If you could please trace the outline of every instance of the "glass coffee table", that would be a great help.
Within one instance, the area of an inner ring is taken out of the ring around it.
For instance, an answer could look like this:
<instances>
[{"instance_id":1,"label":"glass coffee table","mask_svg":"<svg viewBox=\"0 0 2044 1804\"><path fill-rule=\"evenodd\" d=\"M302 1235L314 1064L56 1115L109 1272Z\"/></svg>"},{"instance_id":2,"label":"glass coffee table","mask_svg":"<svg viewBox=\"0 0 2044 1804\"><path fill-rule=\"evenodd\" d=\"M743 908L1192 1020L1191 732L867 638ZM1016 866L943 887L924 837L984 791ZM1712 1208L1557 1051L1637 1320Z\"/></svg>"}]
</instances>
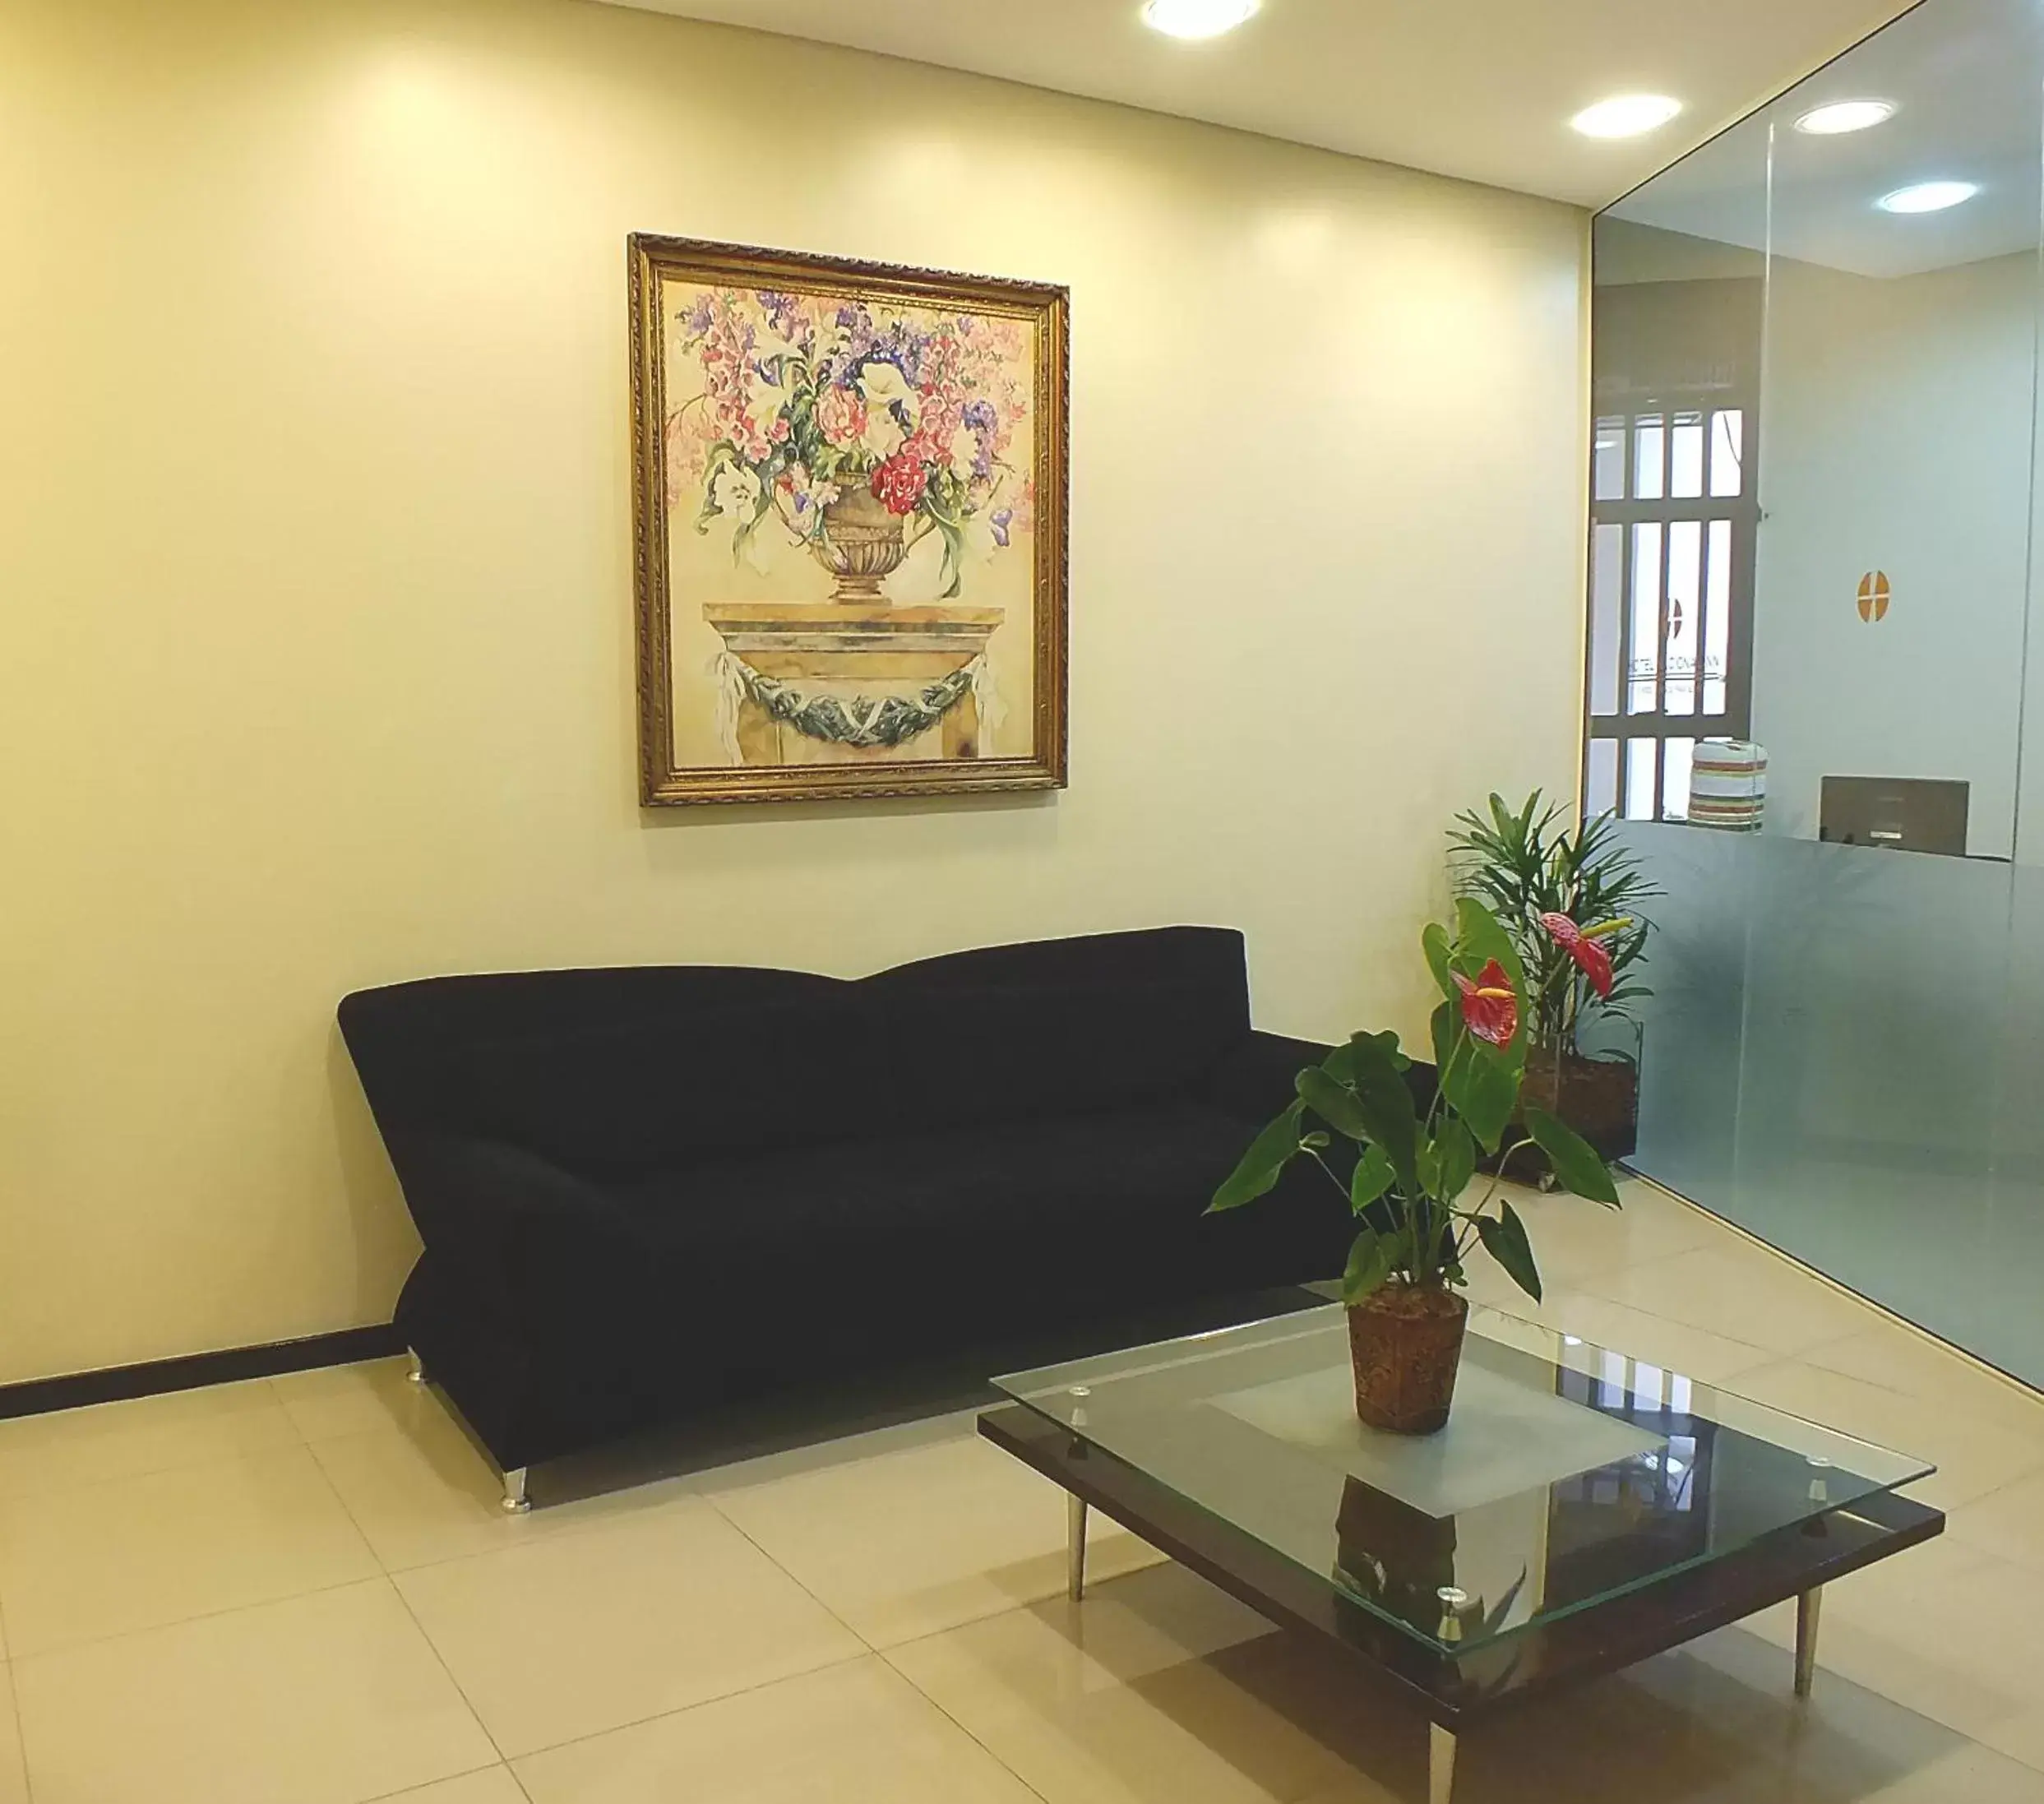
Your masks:
<instances>
[{"instance_id":1,"label":"glass coffee table","mask_svg":"<svg viewBox=\"0 0 2044 1804\"><path fill-rule=\"evenodd\" d=\"M1450 1798L1457 1736L1477 1721L1655 1654L1791 1597L1798 1601L1794 1691L1809 1695L1823 1584L1942 1533L1943 1515L1898 1492L1935 1467L1543 1326L1473 1307L1453 1417L1440 1435L1414 1441L1365 1428L1353 1413L1344 1311L1334 1306L996 1379L1010 1401L980 1415L979 1433L1060 1484L1069 1494L1071 1596L1084 1595L1086 1511L1094 1506L1279 1624L1330 1641L1415 1700L1430 1719L1431 1804Z\"/></svg>"}]
</instances>

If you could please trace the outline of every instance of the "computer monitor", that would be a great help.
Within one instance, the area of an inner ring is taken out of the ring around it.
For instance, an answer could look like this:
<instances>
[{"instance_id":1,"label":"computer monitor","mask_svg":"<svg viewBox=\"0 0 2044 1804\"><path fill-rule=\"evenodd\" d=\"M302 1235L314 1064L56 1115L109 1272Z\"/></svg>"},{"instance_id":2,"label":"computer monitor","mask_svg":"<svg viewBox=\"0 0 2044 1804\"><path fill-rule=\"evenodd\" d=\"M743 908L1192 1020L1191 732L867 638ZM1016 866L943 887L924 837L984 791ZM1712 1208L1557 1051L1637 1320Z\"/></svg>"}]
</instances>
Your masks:
<instances>
[{"instance_id":1,"label":"computer monitor","mask_svg":"<svg viewBox=\"0 0 2044 1804\"><path fill-rule=\"evenodd\" d=\"M1829 842L1963 857L1967 852L1969 784L1958 780L1828 775L1822 779L1820 839Z\"/></svg>"}]
</instances>

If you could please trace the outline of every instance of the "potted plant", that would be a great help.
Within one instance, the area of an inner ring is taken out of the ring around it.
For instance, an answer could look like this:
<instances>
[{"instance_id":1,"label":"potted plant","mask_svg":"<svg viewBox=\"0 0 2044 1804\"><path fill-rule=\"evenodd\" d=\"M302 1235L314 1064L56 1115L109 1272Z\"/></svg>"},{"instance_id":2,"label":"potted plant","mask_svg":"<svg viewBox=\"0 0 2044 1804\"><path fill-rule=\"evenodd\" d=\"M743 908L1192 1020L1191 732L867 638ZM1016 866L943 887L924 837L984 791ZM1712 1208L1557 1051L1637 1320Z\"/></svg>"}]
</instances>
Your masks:
<instances>
[{"instance_id":1,"label":"potted plant","mask_svg":"<svg viewBox=\"0 0 2044 1804\"><path fill-rule=\"evenodd\" d=\"M1449 837L1458 888L1487 904L1510 935L1527 971L1527 1062L1524 1095L1565 1121L1607 1160L1627 1157L1636 1147L1639 1091L1639 1029L1627 1005L1651 993L1636 973L1651 930L1639 904L1662 893L1617 840L1617 816L1610 812L1569 829L1570 812L1534 791L1516 811L1493 793L1487 816L1471 810L1459 816ZM1520 1175L1541 1176L1537 1154Z\"/></svg>"},{"instance_id":2,"label":"potted plant","mask_svg":"<svg viewBox=\"0 0 2044 1804\"><path fill-rule=\"evenodd\" d=\"M1415 1084L1396 1033L1360 1034L1296 1077L1297 1100L1259 1134L1211 1200L1210 1213L1242 1206L1268 1193L1294 1158L1310 1157L1342 1191L1361 1223L1343 1274L1358 1416L1367 1425L1404 1434L1431 1434L1447 1421L1467 1320L1465 1262L1479 1243L1536 1302L1542 1294L1537 1265L1524 1223L1492 1176L1473 1205L1467 1198L1483 1155L1497 1168L1522 1146L1538 1145L1566 1189L1616 1208L1619 1199L1602 1159L1548 1109L1519 1103L1528 1050L1526 974L1512 938L1484 904L1467 896L1458 901L1456 932L1431 923L1422 936L1423 953L1443 999L1432 1015L1433 1082ZM1518 1117L1524 1135L1508 1145L1507 1131Z\"/></svg>"}]
</instances>

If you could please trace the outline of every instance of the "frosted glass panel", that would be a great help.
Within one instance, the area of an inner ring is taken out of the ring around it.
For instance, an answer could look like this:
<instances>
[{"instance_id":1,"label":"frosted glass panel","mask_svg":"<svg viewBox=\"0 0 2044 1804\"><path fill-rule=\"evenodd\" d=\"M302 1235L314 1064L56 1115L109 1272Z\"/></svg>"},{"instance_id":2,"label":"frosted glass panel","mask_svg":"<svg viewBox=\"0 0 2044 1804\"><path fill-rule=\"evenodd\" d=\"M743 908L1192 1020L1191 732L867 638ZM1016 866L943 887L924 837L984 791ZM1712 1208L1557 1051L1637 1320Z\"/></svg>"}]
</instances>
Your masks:
<instances>
[{"instance_id":1,"label":"frosted glass panel","mask_svg":"<svg viewBox=\"0 0 2044 1804\"><path fill-rule=\"evenodd\" d=\"M2031 0L1929 0L1630 194L1595 223L1594 413L1632 423L1622 497L1593 485L1593 525L1624 530L1622 704L1600 710L1589 787L1628 817L1623 832L1664 889L1646 966L1639 1168L1910 1319L2044 1389L2044 592L2038 352L2044 308L2044 9ZM1695 740L1709 735L1756 742L1769 771L1761 832L1727 834L1681 821ZM1880 128L1828 137L1794 129L1814 106L1861 95L1886 97L1898 110ZM1883 207L1883 198L1934 176L1974 184L1960 204L1927 213ZM1903 850L1865 844L1875 826Z\"/></svg>"},{"instance_id":2,"label":"frosted glass panel","mask_svg":"<svg viewBox=\"0 0 2044 1804\"><path fill-rule=\"evenodd\" d=\"M1703 710L1707 715L1723 716L1727 711L1728 696L1727 680L1729 664L1732 529L1728 520L1711 521L1707 542L1707 572L1704 635Z\"/></svg>"},{"instance_id":3,"label":"frosted glass panel","mask_svg":"<svg viewBox=\"0 0 2044 1804\"><path fill-rule=\"evenodd\" d=\"M1704 491L1704 428L1701 413L1693 412L1677 414L1672 423L1671 436L1671 465L1668 493L1672 498L1700 497Z\"/></svg>"},{"instance_id":4,"label":"frosted glass panel","mask_svg":"<svg viewBox=\"0 0 2044 1804\"><path fill-rule=\"evenodd\" d=\"M1693 520L1676 520L1667 526L1668 548L1664 711L1672 715L1689 715L1696 712L1696 679L1703 605L1703 522Z\"/></svg>"},{"instance_id":5,"label":"frosted glass panel","mask_svg":"<svg viewBox=\"0 0 2044 1804\"><path fill-rule=\"evenodd\" d=\"M2044 872L2001 864L1644 823L1624 829L1629 843L1667 891L1648 960L1638 1168L1903 1315L2028 1380L2044 1385L2044 1314L2036 1302L2044 1260L2044 1149L2036 1100L2044 1094ZM2011 960L2012 928L2031 950Z\"/></svg>"},{"instance_id":6,"label":"frosted glass panel","mask_svg":"<svg viewBox=\"0 0 2044 1804\"><path fill-rule=\"evenodd\" d=\"M1618 807L1618 741L1605 738L1591 741L1588 749L1586 781L1586 812L1593 816L1612 812Z\"/></svg>"},{"instance_id":7,"label":"frosted glass panel","mask_svg":"<svg viewBox=\"0 0 2044 1804\"><path fill-rule=\"evenodd\" d=\"M1689 738L1671 738L1662 742L1662 817L1674 821L1687 819L1689 789L1695 742Z\"/></svg>"},{"instance_id":8,"label":"frosted glass panel","mask_svg":"<svg viewBox=\"0 0 2044 1804\"><path fill-rule=\"evenodd\" d=\"M1742 494L1743 414L1738 409L1719 409L1712 414L1711 493L1713 497L1736 497Z\"/></svg>"},{"instance_id":9,"label":"frosted glass panel","mask_svg":"<svg viewBox=\"0 0 2044 1804\"><path fill-rule=\"evenodd\" d=\"M1621 614L1623 592L1624 527L1613 522L1598 525L1593 532L1589 659L1590 706L1593 714L1609 715L1618 711L1621 651Z\"/></svg>"},{"instance_id":10,"label":"frosted glass panel","mask_svg":"<svg viewBox=\"0 0 2044 1804\"><path fill-rule=\"evenodd\" d=\"M1650 738L1635 738L1626 742L1624 815L1632 820L1649 821L1657 818L1658 742Z\"/></svg>"},{"instance_id":11,"label":"frosted glass panel","mask_svg":"<svg viewBox=\"0 0 2044 1804\"><path fill-rule=\"evenodd\" d=\"M1657 499L1662 497L1666 450L1666 428L1660 416L1644 416L1636 422L1635 434L1635 498Z\"/></svg>"},{"instance_id":12,"label":"frosted glass panel","mask_svg":"<svg viewBox=\"0 0 2044 1804\"><path fill-rule=\"evenodd\" d=\"M1728 1216L1733 1191L1748 918L1746 836L1684 826L1641 824L1621 829L1626 843L1666 894L1651 905L1656 931L1649 940L1644 975L1655 993L1639 1008L1642 1036L1639 1151L1631 1163L1669 1187Z\"/></svg>"},{"instance_id":13,"label":"frosted glass panel","mask_svg":"<svg viewBox=\"0 0 2044 1804\"><path fill-rule=\"evenodd\" d=\"M1596 423L1593 466L1593 494L1598 501L1622 500L1625 496L1625 454L1626 422L1622 416L1600 418Z\"/></svg>"},{"instance_id":14,"label":"frosted glass panel","mask_svg":"<svg viewBox=\"0 0 2044 1804\"><path fill-rule=\"evenodd\" d=\"M1628 713L1653 712L1658 703L1662 626L1662 587L1664 567L1662 527L1658 524L1645 523L1633 527L1630 631L1630 654L1628 672Z\"/></svg>"}]
</instances>

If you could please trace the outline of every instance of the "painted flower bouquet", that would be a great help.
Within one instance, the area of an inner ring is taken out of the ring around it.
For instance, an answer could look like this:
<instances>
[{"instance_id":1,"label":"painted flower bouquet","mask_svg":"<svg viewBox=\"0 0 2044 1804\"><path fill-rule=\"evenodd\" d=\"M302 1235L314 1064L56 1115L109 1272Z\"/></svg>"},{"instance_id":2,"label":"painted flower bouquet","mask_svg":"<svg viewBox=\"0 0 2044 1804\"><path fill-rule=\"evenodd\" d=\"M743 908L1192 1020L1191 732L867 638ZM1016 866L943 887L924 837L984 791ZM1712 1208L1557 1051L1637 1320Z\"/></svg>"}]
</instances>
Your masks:
<instances>
[{"instance_id":1,"label":"painted flower bouquet","mask_svg":"<svg viewBox=\"0 0 2044 1804\"><path fill-rule=\"evenodd\" d=\"M839 576L840 599L877 599L879 583L920 539L934 532L942 539L941 594L948 599L960 591L969 529L980 523L987 548L1004 548L1030 525L1031 484L1006 459L1013 436L1028 419L1027 349L1020 325L1009 320L914 308L877 312L865 303L766 290L704 290L677 320L680 348L700 358L705 389L667 421L671 507L690 482L701 483L700 533L722 520L732 522L734 557L743 557L760 529L771 519Z\"/></svg>"},{"instance_id":2,"label":"painted flower bouquet","mask_svg":"<svg viewBox=\"0 0 2044 1804\"><path fill-rule=\"evenodd\" d=\"M1455 932L1431 923L1422 935L1423 952L1442 999L1431 1019L1434 1079L1417 1084L1396 1033L1360 1034L1296 1077L1297 1099L1255 1140L1213 1198L1209 1212L1238 1208L1269 1192L1293 1159L1307 1156L1326 1173L1359 1221L1341 1285L1349 1312L1358 1416L1372 1426L1405 1433L1432 1432L1446 1421L1466 1321L1466 1263L1479 1245L1537 1302L1542 1286L1526 1228L1493 1176L1471 1201L1480 1159L1498 1171L1517 1150L1537 1145L1565 1189L1615 1208L1619 1199L1603 1159L1551 1112L1521 1102L1527 1057L1528 974L1513 938L1485 904L1468 896L1458 901Z\"/></svg>"}]
</instances>

